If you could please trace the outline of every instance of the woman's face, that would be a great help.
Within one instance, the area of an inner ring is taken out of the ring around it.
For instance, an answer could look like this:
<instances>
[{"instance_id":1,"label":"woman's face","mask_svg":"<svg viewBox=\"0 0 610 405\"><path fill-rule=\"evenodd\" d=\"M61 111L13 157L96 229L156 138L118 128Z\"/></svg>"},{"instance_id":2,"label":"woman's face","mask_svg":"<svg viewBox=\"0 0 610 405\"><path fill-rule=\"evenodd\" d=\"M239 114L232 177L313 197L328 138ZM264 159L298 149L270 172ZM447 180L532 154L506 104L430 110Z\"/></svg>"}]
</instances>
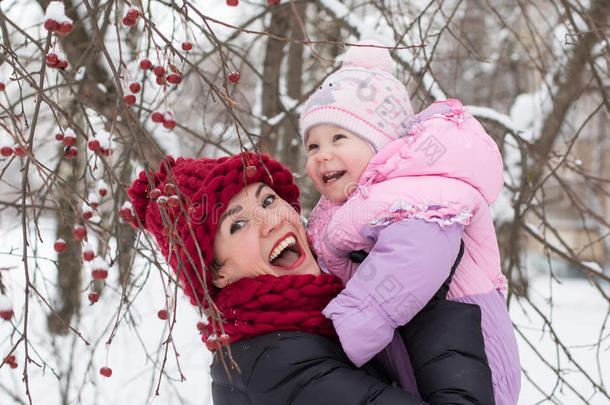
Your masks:
<instances>
[{"instance_id":1,"label":"woman's face","mask_svg":"<svg viewBox=\"0 0 610 405\"><path fill-rule=\"evenodd\" d=\"M245 277L252 278L266 274L278 276L300 274L320 275L320 269L308 246L304 229L297 212L268 186L263 183L255 183L244 188L230 200L226 211L222 214L214 244L215 260L220 266L213 284L220 288Z\"/></svg>"}]
</instances>

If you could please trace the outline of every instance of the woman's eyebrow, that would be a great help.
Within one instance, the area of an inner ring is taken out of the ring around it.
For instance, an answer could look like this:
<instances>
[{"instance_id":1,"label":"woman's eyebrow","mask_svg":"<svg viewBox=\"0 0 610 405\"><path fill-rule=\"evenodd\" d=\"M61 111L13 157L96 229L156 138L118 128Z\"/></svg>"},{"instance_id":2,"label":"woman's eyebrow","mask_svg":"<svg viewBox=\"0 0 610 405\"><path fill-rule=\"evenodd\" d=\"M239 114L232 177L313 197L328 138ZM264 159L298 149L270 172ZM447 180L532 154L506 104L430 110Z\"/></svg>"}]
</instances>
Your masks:
<instances>
[{"instance_id":1,"label":"woman's eyebrow","mask_svg":"<svg viewBox=\"0 0 610 405\"><path fill-rule=\"evenodd\" d=\"M241 211L244 208L240 205L238 205L231 208L229 209L222 214L219 221L219 228L222 224L222 221L229 216L231 216Z\"/></svg>"},{"instance_id":2,"label":"woman's eyebrow","mask_svg":"<svg viewBox=\"0 0 610 405\"><path fill-rule=\"evenodd\" d=\"M270 188L267 184L263 183L261 183L257 188L257 189L255 193L255 197L258 199L262 189L265 187L269 187Z\"/></svg>"}]
</instances>

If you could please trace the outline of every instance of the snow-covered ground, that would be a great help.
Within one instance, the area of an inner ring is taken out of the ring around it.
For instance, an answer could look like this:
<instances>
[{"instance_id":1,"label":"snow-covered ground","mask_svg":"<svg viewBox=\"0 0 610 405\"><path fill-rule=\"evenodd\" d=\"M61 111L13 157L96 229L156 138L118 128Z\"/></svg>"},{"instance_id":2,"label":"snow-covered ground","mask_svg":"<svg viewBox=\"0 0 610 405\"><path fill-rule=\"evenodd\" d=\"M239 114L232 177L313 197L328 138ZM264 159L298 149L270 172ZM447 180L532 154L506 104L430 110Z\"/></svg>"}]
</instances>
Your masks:
<instances>
[{"instance_id":1,"label":"snow-covered ground","mask_svg":"<svg viewBox=\"0 0 610 405\"><path fill-rule=\"evenodd\" d=\"M117 332L107 350L106 343L114 326L120 301L120 291L116 289L116 269L111 269L110 281L99 302L92 306L87 305L87 289L82 292L83 306L81 318L72 324L91 345L87 345L73 334L52 338L46 328L47 308L33 295L30 300L28 331L31 357L43 367L32 363L27 366L33 404L59 404L62 390L69 378L70 404L107 404L118 403L141 404L211 404L209 371L210 355L200 340L195 325L200 318L180 292L176 312L177 316L158 397L155 394L160 366L163 361L168 324L155 316L164 303L164 291L158 271L153 270L148 274L137 270L133 273L139 278L140 292L131 294L132 304L126 318L121 315ZM561 283L549 283L548 277L538 276L532 280L530 290L533 301L545 309L544 316L550 316L548 299L552 288L553 305L552 326L562 342L597 383L602 374L607 381L610 376L610 365L608 329L600 333L605 336L599 353L593 343L599 341L600 330L608 313L608 305L588 281L580 279L563 279ZM521 299L511 302L512 318L532 344L532 348L519 336L522 363L525 371L545 393L551 392L557 381L555 373L539 359L534 350L539 351L552 366L559 364L562 375L576 391L585 395L585 400L579 399L564 383L557 386L552 399L546 399L524 374L520 404L552 403L563 404L608 404L601 395L594 396L592 386L563 353L558 353L548 327L544 328L540 316ZM15 267L1 272L8 289L8 295L14 306L17 331L7 322L0 322L0 355L5 356L23 331L23 300L24 272L21 263L21 230L17 219L4 216L0 219L0 227L3 231L0 253L3 268ZM5 365L0 370L0 404L27 403L23 381L24 347L22 343L15 352L20 367L12 369ZM51 302L56 298L53 289L56 271L53 261L30 259L30 277L36 277L36 286ZM39 245L38 258L55 259L52 223L42 220L40 225L44 243ZM99 368L107 364L114 371L110 379L99 375ZM186 380L181 382L173 346L179 354L180 369ZM7 392L18 393L21 403ZM86 284L90 276L87 271L83 276ZM67 375L70 364L74 366Z\"/></svg>"}]
</instances>

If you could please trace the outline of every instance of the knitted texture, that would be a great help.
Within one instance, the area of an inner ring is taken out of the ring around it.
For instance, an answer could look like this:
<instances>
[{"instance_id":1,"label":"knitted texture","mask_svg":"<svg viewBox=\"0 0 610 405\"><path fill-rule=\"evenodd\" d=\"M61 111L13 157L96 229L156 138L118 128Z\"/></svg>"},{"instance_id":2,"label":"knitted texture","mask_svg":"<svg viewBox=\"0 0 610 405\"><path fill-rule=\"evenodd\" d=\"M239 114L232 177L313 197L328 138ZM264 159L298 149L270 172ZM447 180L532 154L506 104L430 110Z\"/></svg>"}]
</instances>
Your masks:
<instances>
[{"instance_id":1,"label":"knitted texture","mask_svg":"<svg viewBox=\"0 0 610 405\"><path fill-rule=\"evenodd\" d=\"M254 278L243 278L221 290L214 301L222 315L224 335L218 323L210 319L202 339L210 350L216 350L220 346L273 331L299 331L337 338L331 321L322 315L321 311L343 288L339 278L331 275L324 274L319 276L309 275L289 275L280 277L265 275Z\"/></svg>"},{"instance_id":2,"label":"knitted texture","mask_svg":"<svg viewBox=\"0 0 610 405\"><path fill-rule=\"evenodd\" d=\"M300 120L300 129L303 142L306 142L309 130L318 125L329 124L345 129L361 137L371 145L376 153L390 142L408 134L408 123L414 114L406 88L392 73L392 60L387 49L378 47L382 44L371 41L361 41L356 45L374 45L372 46L353 46L347 51L341 69L330 75L308 100Z\"/></svg>"},{"instance_id":3,"label":"knitted texture","mask_svg":"<svg viewBox=\"0 0 610 405\"><path fill-rule=\"evenodd\" d=\"M208 304L204 298L206 289L212 300L220 290L213 285L209 268L214 256L214 243L220 217L227 208L230 199L247 185L261 182L267 184L283 199L300 212L299 197L299 190L293 180L291 172L276 161L265 155L244 152L234 156L210 159L173 158L169 156L162 162L158 172L141 172L128 191L134 208L135 218L132 225L150 232L155 238L162 253L172 268L178 275L186 295L189 296L193 305L207 307ZM178 194L180 203L176 206L168 205L167 195Z\"/></svg>"}]
</instances>

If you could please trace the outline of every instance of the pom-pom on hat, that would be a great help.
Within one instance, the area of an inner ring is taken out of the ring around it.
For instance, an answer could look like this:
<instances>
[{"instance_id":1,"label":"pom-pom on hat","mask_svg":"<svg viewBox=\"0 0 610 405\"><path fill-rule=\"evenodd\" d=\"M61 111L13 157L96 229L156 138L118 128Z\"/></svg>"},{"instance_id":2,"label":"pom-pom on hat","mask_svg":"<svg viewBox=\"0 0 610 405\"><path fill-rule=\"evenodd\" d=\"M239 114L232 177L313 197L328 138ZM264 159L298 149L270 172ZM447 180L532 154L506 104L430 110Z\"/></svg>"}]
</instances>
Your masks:
<instances>
[{"instance_id":1,"label":"pom-pom on hat","mask_svg":"<svg viewBox=\"0 0 610 405\"><path fill-rule=\"evenodd\" d=\"M132 225L150 232L155 238L163 255L177 274L186 294L194 305L208 307L205 295L205 288L212 301L220 291L211 283L212 277L209 269L214 256L214 243L220 217L226 210L230 199L247 185L260 182L267 184L283 199L300 212L299 191L290 171L278 162L265 155L244 152L234 156L209 159L173 158L169 155L162 161L159 172L141 172L128 191L135 213Z\"/></svg>"},{"instance_id":2,"label":"pom-pom on hat","mask_svg":"<svg viewBox=\"0 0 610 405\"><path fill-rule=\"evenodd\" d=\"M343 128L361 137L369 143L376 153L390 142L406 135L408 131L408 123L413 116L413 111L406 88L392 73L392 60L388 51L380 43L368 40L359 42L346 52L341 69L330 75L308 100L300 120L300 129L303 142L306 143L309 130L317 125L328 124Z\"/></svg>"}]
</instances>

